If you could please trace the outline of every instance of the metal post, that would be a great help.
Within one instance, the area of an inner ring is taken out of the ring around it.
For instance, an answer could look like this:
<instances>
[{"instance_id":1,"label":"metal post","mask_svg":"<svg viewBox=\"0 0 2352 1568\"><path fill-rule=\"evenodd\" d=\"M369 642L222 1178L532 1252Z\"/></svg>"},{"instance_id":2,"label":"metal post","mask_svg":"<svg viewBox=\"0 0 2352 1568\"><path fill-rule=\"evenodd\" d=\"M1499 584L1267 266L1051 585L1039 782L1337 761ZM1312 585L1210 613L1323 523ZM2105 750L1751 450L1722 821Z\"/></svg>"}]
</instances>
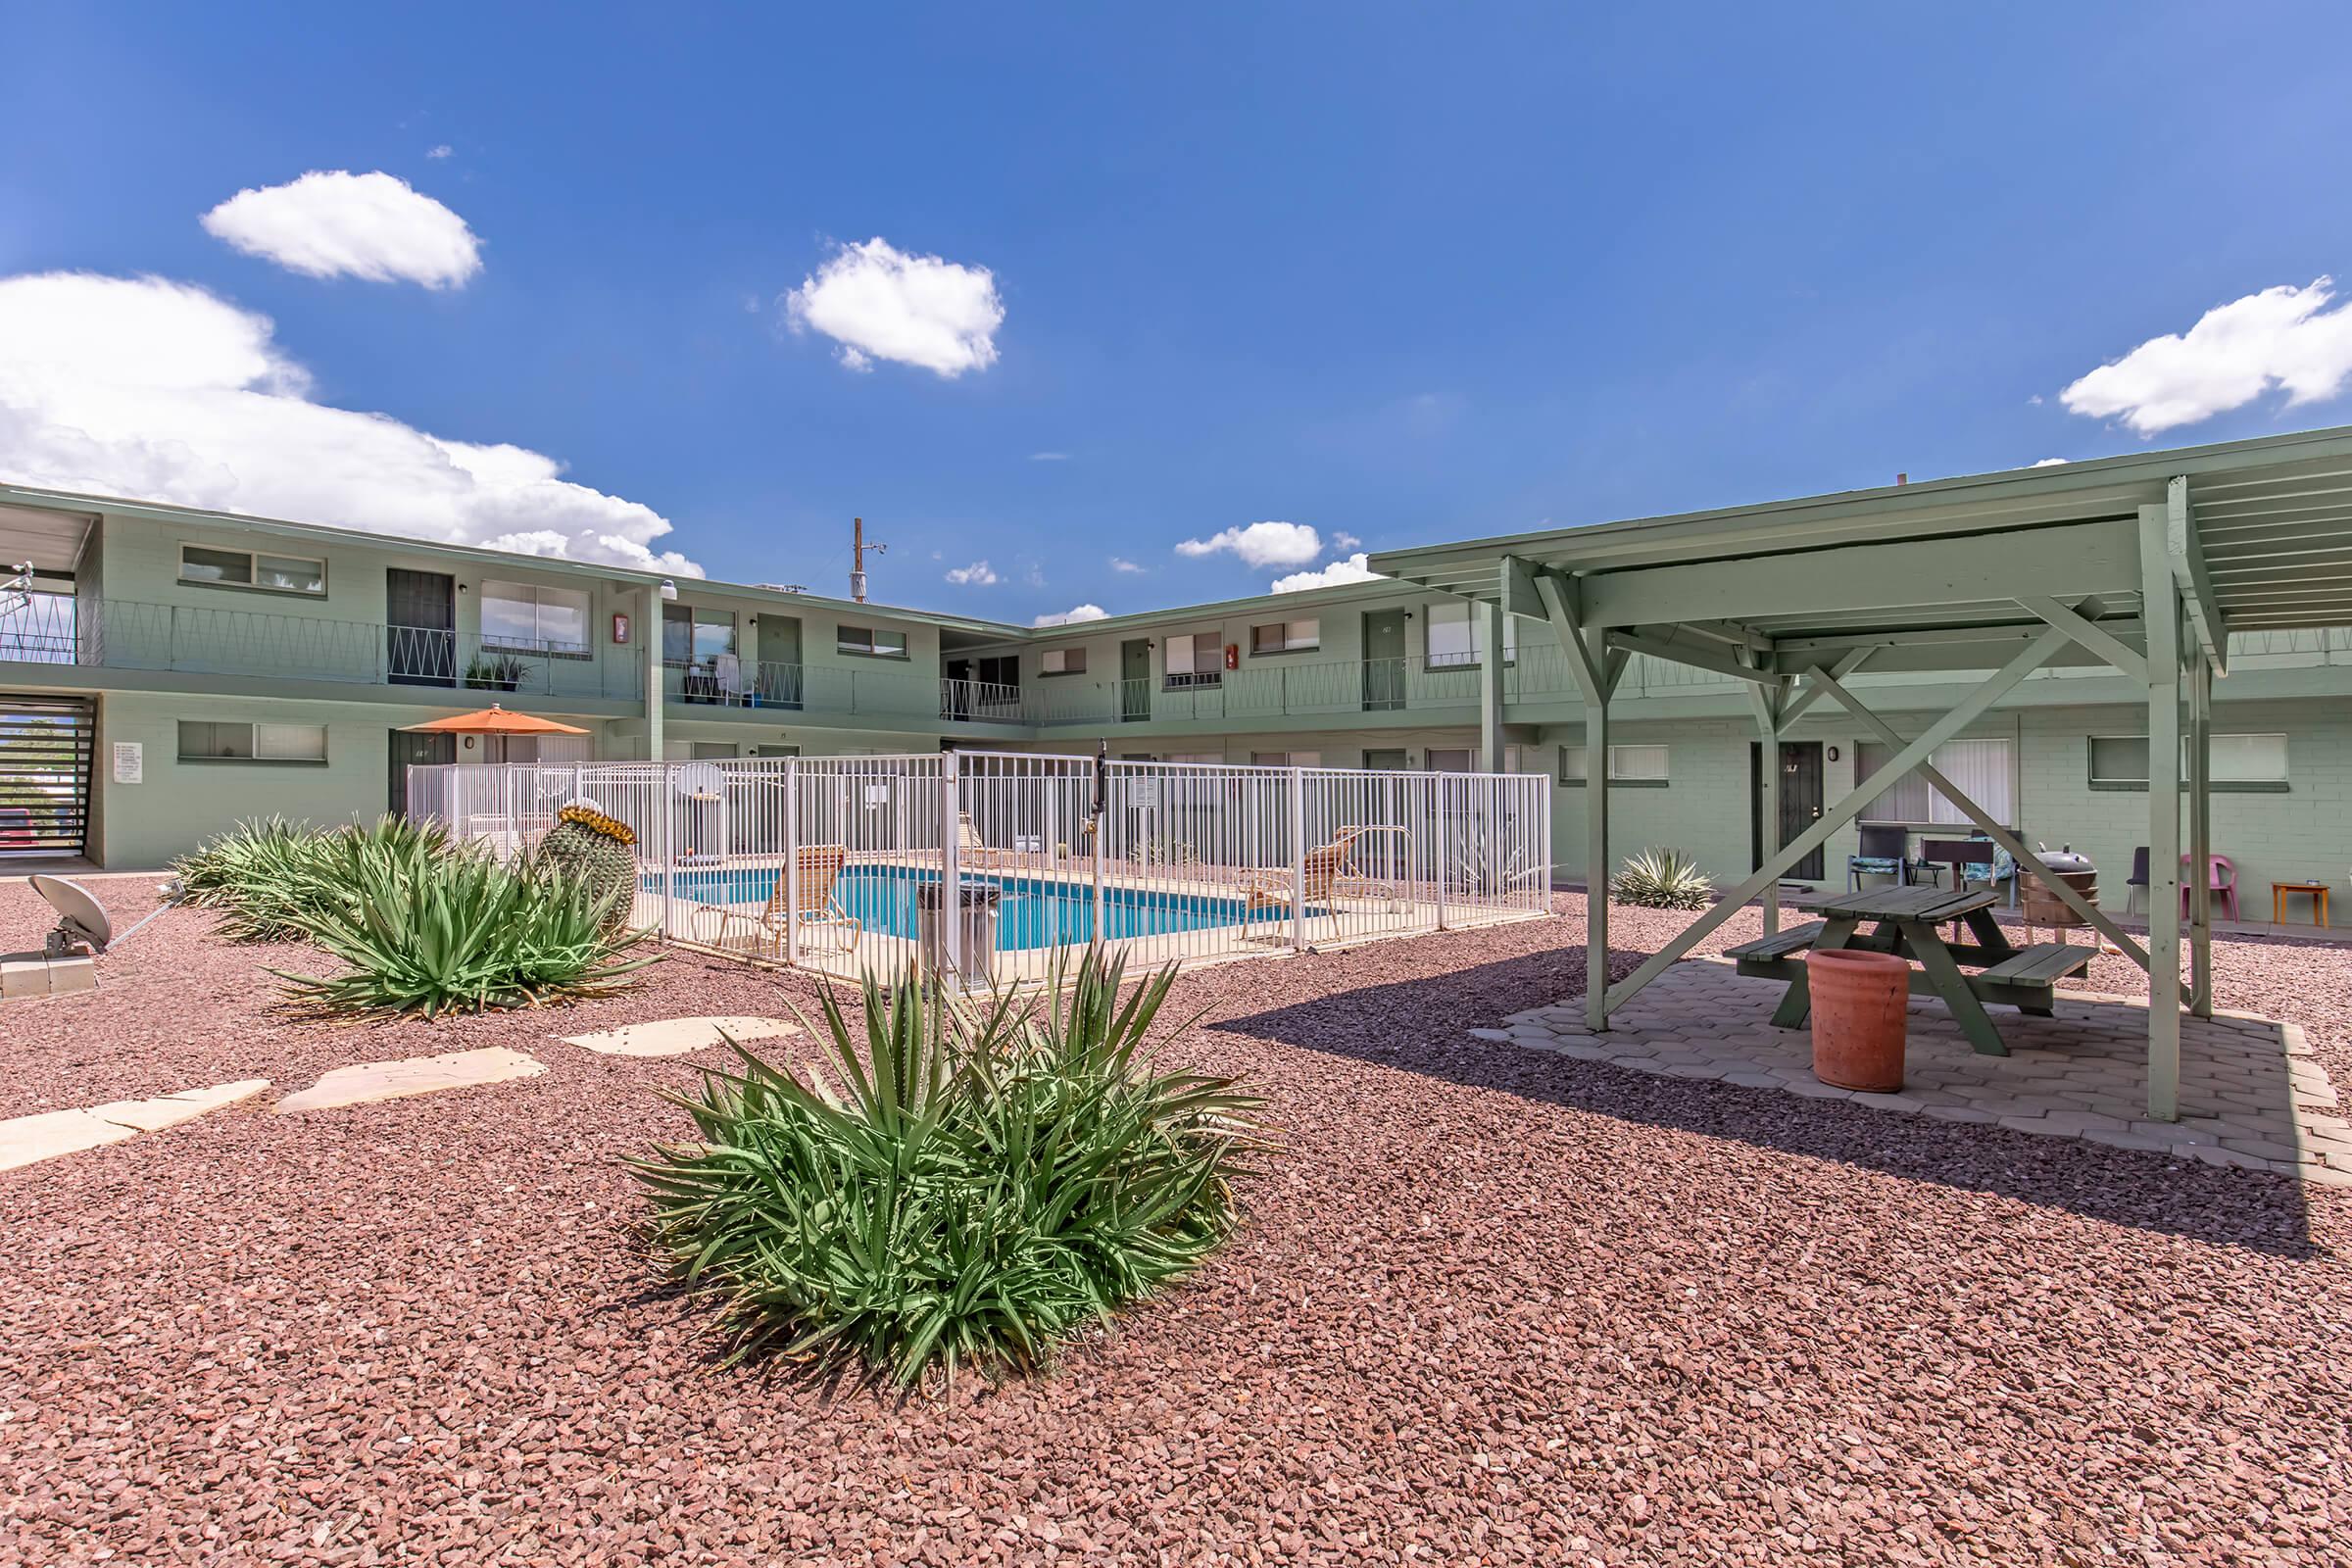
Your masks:
<instances>
[{"instance_id":1,"label":"metal post","mask_svg":"<svg viewBox=\"0 0 2352 1568\"><path fill-rule=\"evenodd\" d=\"M1429 777L1430 803L1428 817L1429 826L1427 854L1429 866L1436 890L1436 930L1447 930L1446 886L1445 840L1446 827L1444 795L1445 778L1443 774L1431 773Z\"/></svg>"},{"instance_id":2,"label":"metal post","mask_svg":"<svg viewBox=\"0 0 2352 1568\"><path fill-rule=\"evenodd\" d=\"M2139 509L2143 622L2146 640L2149 768L2149 1116L2171 1122L2179 1117L2180 997L2180 747L2179 601L2168 555L2166 508L2154 506Z\"/></svg>"},{"instance_id":3,"label":"metal post","mask_svg":"<svg viewBox=\"0 0 2352 1568\"><path fill-rule=\"evenodd\" d=\"M655 811L661 827L662 878L662 893L659 940L663 946L669 942L671 913L675 899L675 834L673 821L674 800L669 764L657 760L652 768L655 793Z\"/></svg>"},{"instance_id":4,"label":"metal post","mask_svg":"<svg viewBox=\"0 0 2352 1568\"><path fill-rule=\"evenodd\" d=\"M1596 1033L1607 1030L1608 944L1608 713L1611 686L1605 681L1586 701L1586 788L1588 838L1586 860L1587 907L1587 988L1585 1013L1588 1029ZM1591 662L1603 666L1608 654L1604 633L1597 628L1586 633Z\"/></svg>"},{"instance_id":5,"label":"metal post","mask_svg":"<svg viewBox=\"0 0 2352 1568\"><path fill-rule=\"evenodd\" d=\"M786 906L785 957L788 964L798 966L800 959L801 887L799 856L798 786L796 758L785 760L784 858L782 873L786 881Z\"/></svg>"},{"instance_id":6,"label":"metal post","mask_svg":"<svg viewBox=\"0 0 2352 1568\"><path fill-rule=\"evenodd\" d=\"M941 946L943 963L957 990L963 989L963 944L959 844L960 788L956 753L950 751L939 754L942 886L940 891Z\"/></svg>"},{"instance_id":7,"label":"metal post","mask_svg":"<svg viewBox=\"0 0 2352 1568\"><path fill-rule=\"evenodd\" d=\"M662 601L659 585L649 585L645 592L644 623L639 632L642 642L646 685L644 699L648 729L648 760L659 765L663 760L663 724L665 700L662 652L663 639ZM667 797L662 796L665 813Z\"/></svg>"},{"instance_id":8,"label":"metal post","mask_svg":"<svg viewBox=\"0 0 2352 1568\"><path fill-rule=\"evenodd\" d=\"M1293 767L1288 769L1290 776L1290 801L1294 846L1292 901L1292 945L1295 953L1304 950L1305 857L1306 853L1303 779L1303 769Z\"/></svg>"},{"instance_id":9,"label":"metal post","mask_svg":"<svg viewBox=\"0 0 2352 1568\"><path fill-rule=\"evenodd\" d=\"M1755 707L1760 738L1758 757L1760 853L1758 865L1778 852L1782 843L1781 798L1782 782L1780 693L1750 686L1749 695ZM1762 928L1767 937L1778 932L1780 925L1779 879L1766 885L1762 895Z\"/></svg>"},{"instance_id":10,"label":"metal post","mask_svg":"<svg viewBox=\"0 0 2352 1568\"><path fill-rule=\"evenodd\" d=\"M2192 654L2189 687L2189 789L2190 859L2194 874L2190 924L2191 969L2190 1009L2194 1015L2210 1019L2213 1005L2211 961L2212 895L2208 862L2211 847L2210 816L2210 777L2212 667L2201 652Z\"/></svg>"}]
</instances>

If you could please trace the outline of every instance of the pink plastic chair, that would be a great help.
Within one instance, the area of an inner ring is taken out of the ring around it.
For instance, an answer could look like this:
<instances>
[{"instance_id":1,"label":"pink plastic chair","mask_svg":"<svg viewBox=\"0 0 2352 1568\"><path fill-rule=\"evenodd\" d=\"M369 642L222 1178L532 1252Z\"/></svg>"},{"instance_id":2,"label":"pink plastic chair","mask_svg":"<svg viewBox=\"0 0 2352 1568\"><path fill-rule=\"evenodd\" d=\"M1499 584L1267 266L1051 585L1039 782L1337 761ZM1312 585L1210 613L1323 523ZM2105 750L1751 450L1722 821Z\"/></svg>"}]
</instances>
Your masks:
<instances>
[{"instance_id":1,"label":"pink plastic chair","mask_svg":"<svg viewBox=\"0 0 2352 1568\"><path fill-rule=\"evenodd\" d=\"M2229 857L2212 853L2208 858L2209 886L2216 904L2226 909L2228 918L2233 921L2240 920L2236 890L2236 875L2233 863ZM2180 894L2182 918L2190 915L2193 885L2189 876L2191 855L2183 854L2180 858L2183 870Z\"/></svg>"}]
</instances>

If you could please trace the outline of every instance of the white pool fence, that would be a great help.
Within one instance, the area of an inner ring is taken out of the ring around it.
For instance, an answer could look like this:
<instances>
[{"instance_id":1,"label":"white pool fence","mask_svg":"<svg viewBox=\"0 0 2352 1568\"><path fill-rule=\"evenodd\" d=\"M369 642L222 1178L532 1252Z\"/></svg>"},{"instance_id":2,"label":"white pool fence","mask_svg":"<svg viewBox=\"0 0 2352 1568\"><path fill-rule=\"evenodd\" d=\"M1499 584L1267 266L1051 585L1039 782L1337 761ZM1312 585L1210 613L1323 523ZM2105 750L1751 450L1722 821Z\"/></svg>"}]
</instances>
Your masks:
<instances>
[{"instance_id":1,"label":"white pool fence","mask_svg":"<svg viewBox=\"0 0 2352 1568\"><path fill-rule=\"evenodd\" d=\"M1076 756L966 753L674 761L430 764L408 769L409 810L510 858L532 849L566 802L583 798L635 830L640 888L633 919L670 941L840 974L895 972L911 957L971 987L1043 979L1058 954L1100 941L1139 964L1301 950L1547 914L1551 861L1549 785L1542 776L1117 761ZM962 887L962 919L941 919L942 888Z\"/></svg>"}]
</instances>

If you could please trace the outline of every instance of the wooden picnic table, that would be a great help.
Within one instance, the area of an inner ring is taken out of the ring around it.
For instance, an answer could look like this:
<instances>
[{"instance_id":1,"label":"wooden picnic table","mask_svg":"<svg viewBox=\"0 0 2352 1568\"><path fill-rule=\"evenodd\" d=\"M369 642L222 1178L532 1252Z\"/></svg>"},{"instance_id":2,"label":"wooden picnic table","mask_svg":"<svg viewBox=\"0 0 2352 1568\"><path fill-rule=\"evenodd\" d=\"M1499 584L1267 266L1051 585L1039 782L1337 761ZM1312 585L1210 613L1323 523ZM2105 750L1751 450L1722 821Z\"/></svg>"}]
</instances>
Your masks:
<instances>
[{"instance_id":1,"label":"wooden picnic table","mask_svg":"<svg viewBox=\"0 0 2352 1568\"><path fill-rule=\"evenodd\" d=\"M1990 911L1999 897L1990 887L1960 890L1899 885L1789 898L1789 906L1822 915L1822 919L1730 950L1741 973L1785 979L1788 986L1771 1021L1782 1028L1803 1027L1811 1009L1803 953L1807 949L1856 949L1888 953L1918 962L1910 984L1913 994L1940 996L1977 1053L2008 1054L1984 1005L1986 1001L2016 1005L2025 1013L2051 1015L2056 979L2086 967L2096 949L2053 943L2015 948ZM1941 927L1958 921L1973 940L1946 941ZM1983 967L1974 976L1962 973L1962 963Z\"/></svg>"}]
</instances>

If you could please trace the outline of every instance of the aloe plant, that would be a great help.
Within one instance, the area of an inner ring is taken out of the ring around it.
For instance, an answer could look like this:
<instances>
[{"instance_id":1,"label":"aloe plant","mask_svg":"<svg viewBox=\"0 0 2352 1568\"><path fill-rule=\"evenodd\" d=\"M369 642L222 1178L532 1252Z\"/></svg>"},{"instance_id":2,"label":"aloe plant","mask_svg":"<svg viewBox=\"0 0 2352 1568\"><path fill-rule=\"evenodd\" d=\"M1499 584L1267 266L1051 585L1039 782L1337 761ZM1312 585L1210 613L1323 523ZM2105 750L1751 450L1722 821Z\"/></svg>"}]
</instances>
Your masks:
<instances>
[{"instance_id":1,"label":"aloe plant","mask_svg":"<svg viewBox=\"0 0 2352 1568\"><path fill-rule=\"evenodd\" d=\"M1227 1078L1154 1068L1144 1044L1174 979L1172 966L1142 982L1121 1002L1122 966L1089 955L1054 1002L1033 1009L1001 995L977 1005L941 998L910 974L886 987L868 973L861 986L862 1019L854 1026L830 992L823 1001L823 1061L801 1075L736 1047L739 1071L708 1073L699 1094L667 1096L693 1115L700 1141L660 1147L631 1163L652 1199L645 1233L671 1275L715 1309L731 1361L770 1353L817 1375L841 1374L912 1387L935 1371L1031 1372L1047 1364L1056 1344L1128 1308L1198 1267L1238 1223L1229 1178L1253 1139L1258 1101Z\"/></svg>"},{"instance_id":2,"label":"aloe plant","mask_svg":"<svg viewBox=\"0 0 2352 1568\"><path fill-rule=\"evenodd\" d=\"M1609 897L1616 902L1634 906L1688 910L1703 908L1713 900L1714 888L1711 880L1700 870L1695 859L1675 849L1648 848L1630 856L1609 885Z\"/></svg>"}]
</instances>

